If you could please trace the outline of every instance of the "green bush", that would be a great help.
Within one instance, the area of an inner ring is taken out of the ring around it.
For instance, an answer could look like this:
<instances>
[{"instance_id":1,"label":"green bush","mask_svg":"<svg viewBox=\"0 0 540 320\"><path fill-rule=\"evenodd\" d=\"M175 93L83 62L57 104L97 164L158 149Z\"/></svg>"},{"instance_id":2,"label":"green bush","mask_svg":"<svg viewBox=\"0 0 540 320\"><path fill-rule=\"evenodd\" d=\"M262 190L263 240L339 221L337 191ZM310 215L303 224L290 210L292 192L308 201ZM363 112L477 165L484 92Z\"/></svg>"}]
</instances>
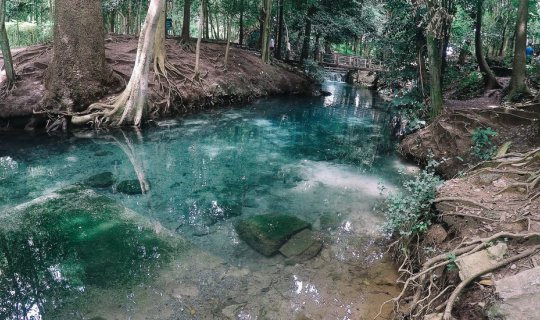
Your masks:
<instances>
[{"instance_id":1,"label":"green bush","mask_svg":"<svg viewBox=\"0 0 540 320\"><path fill-rule=\"evenodd\" d=\"M464 76L457 80L458 84L456 92L456 96L460 99L469 99L475 97L479 95L483 92L484 88L483 78L482 73L476 71L467 72Z\"/></svg>"},{"instance_id":2,"label":"green bush","mask_svg":"<svg viewBox=\"0 0 540 320\"><path fill-rule=\"evenodd\" d=\"M484 129L482 128L478 128L474 130L471 137L472 141L471 151L473 156L481 160L487 160L491 159L495 152L496 148L492 141L492 137L496 136L498 133L489 127Z\"/></svg>"},{"instance_id":3,"label":"green bush","mask_svg":"<svg viewBox=\"0 0 540 320\"><path fill-rule=\"evenodd\" d=\"M438 164L435 160L430 160L427 167L423 170L415 177L406 179L403 183L403 191L396 193L389 193L384 200L382 206L386 220L383 227L386 232L408 238L413 235L426 232L434 217L431 208L436 195L436 188L442 181L435 173L435 168Z\"/></svg>"},{"instance_id":4,"label":"green bush","mask_svg":"<svg viewBox=\"0 0 540 320\"><path fill-rule=\"evenodd\" d=\"M324 82L325 78L325 71L316 61L311 59L308 59L304 61L304 68L306 76L318 83L320 83Z\"/></svg>"},{"instance_id":5,"label":"green bush","mask_svg":"<svg viewBox=\"0 0 540 320\"><path fill-rule=\"evenodd\" d=\"M11 21L6 23L6 29L10 43L11 48L21 47L48 42L52 39L52 31L53 33L52 23L48 22L43 24L39 24L34 23L26 22Z\"/></svg>"}]
</instances>

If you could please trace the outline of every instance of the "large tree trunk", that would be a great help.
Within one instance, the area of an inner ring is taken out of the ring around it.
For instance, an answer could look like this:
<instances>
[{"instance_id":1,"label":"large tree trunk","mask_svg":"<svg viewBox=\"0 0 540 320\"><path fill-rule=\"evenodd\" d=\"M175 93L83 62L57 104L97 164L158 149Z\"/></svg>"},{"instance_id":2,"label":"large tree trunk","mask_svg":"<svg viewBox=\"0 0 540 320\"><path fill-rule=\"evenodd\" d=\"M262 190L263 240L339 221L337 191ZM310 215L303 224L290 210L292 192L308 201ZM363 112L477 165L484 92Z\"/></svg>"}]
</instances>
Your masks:
<instances>
[{"instance_id":1,"label":"large tree trunk","mask_svg":"<svg viewBox=\"0 0 540 320\"><path fill-rule=\"evenodd\" d=\"M441 62L440 44L440 40L435 38L433 35L429 34L425 37L427 38L427 43L429 63L430 92L431 102L431 116L434 117L438 115L441 112L443 103L442 92L441 70L442 60Z\"/></svg>"},{"instance_id":2,"label":"large tree trunk","mask_svg":"<svg viewBox=\"0 0 540 320\"><path fill-rule=\"evenodd\" d=\"M190 39L190 16L191 4L191 0L185 0L184 4L183 17L183 21L181 39L184 41L189 41Z\"/></svg>"},{"instance_id":3,"label":"large tree trunk","mask_svg":"<svg viewBox=\"0 0 540 320\"><path fill-rule=\"evenodd\" d=\"M130 125L138 127L141 123L148 103L148 80L150 65L152 61L158 26L158 22L164 9L165 0L151 0L143 27L140 34L134 68L132 72L130 80L122 94L118 97L116 102L111 106L100 104L94 104L89 109L98 109L102 107L103 111L84 116L73 117L71 121L75 124L84 124L90 121L94 121L98 125L106 122L112 126L126 126Z\"/></svg>"},{"instance_id":4,"label":"large tree trunk","mask_svg":"<svg viewBox=\"0 0 540 320\"><path fill-rule=\"evenodd\" d=\"M0 0L0 43L1 51L3 56L4 64L4 68L6 73L7 83L8 89L12 85L15 80L15 74L11 52L8 38L5 26L5 16L6 0Z\"/></svg>"},{"instance_id":5,"label":"large tree trunk","mask_svg":"<svg viewBox=\"0 0 540 320\"><path fill-rule=\"evenodd\" d=\"M519 4L515 34L514 54L512 74L510 86L511 89L510 94L511 99L517 98L520 95L528 92L525 82L526 62L526 57L525 53L527 37L527 31L528 9L529 4L528 0L520 0Z\"/></svg>"},{"instance_id":6,"label":"large tree trunk","mask_svg":"<svg viewBox=\"0 0 540 320\"><path fill-rule=\"evenodd\" d=\"M103 33L103 24L100 0L56 0L53 51L52 60L49 66L45 83L47 93L42 103L46 109L69 113L83 111L87 105L104 95L113 83L114 78L110 66L106 63Z\"/></svg>"},{"instance_id":7,"label":"large tree trunk","mask_svg":"<svg viewBox=\"0 0 540 320\"><path fill-rule=\"evenodd\" d=\"M270 55L269 44L270 36L269 38L271 18L272 4L272 0L263 0L263 19L262 37L261 50L262 60L267 64L270 60Z\"/></svg>"},{"instance_id":8,"label":"large tree trunk","mask_svg":"<svg viewBox=\"0 0 540 320\"><path fill-rule=\"evenodd\" d=\"M316 12L316 7L312 5L309 8L306 16L305 25L304 39L302 49L300 61L302 62L307 59L308 59L309 55L310 47L311 33L312 23L312 19L314 15Z\"/></svg>"},{"instance_id":9,"label":"large tree trunk","mask_svg":"<svg viewBox=\"0 0 540 320\"><path fill-rule=\"evenodd\" d=\"M483 50L481 34L482 21L483 11L483 0L477 0L476 9L475 37L475 54L479 67L484 79L484 85L486 90L501 88L501 86L498 82L493 72L487 63L483 53Z\"/></svg>"}]
</instances>

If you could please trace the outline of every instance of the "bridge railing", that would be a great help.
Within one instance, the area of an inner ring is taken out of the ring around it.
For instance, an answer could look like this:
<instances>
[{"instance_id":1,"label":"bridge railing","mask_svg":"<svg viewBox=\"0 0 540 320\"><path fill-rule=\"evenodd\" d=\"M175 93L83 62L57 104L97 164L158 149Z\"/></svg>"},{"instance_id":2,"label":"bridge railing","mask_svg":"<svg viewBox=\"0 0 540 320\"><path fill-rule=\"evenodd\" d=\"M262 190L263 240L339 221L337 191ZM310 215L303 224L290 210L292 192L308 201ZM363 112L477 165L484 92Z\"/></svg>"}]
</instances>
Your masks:
<instances>
[{"instance_id":1,"label":"bridge railing","mask_svg":"<svg viewBox=\"0 0 540 320\"><path fill-rule=\"evenodd\" d=\"M378 70L382 70L382 64L379 60L365 58L356 56L336 54L330 54L320 53L317 59L318 62L324 65L335 67L339 67L355 69L363 69Z\"/></svg>"}]
</instances>

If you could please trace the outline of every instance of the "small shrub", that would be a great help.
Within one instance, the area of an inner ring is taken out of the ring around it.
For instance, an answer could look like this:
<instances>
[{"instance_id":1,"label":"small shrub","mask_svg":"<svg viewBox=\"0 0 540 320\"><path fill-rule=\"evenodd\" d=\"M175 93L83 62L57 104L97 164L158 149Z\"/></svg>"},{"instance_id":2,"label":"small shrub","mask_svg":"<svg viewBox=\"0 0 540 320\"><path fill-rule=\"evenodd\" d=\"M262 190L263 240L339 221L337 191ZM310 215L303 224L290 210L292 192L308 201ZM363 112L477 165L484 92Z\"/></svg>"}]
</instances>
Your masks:
<instances>
[{"instance_id":1,"label":"small shrub","mask_svg":"<svg viewBox=\"0 0 540 320\"><path fill-rule=\"evenodd\" d=\"M413 178L406 179L403 183L403 191L396 193L389 193L383 202L382 207L386 220L383 226L384 230L392 234L396 234L407 238L415 234L420 234L426 232L434 216L431 210L431 207L436 195L436 188L442 182L440 178L435 175L435 168L438 164L435 160L430 160L426 168Z\"/></svg>"},{"instance_id":2,"label":"small shrub","mask_svg":"<svg viewBox=\"0 0 540 320\"><path fill-rule=\"evenodd\" d=\"M477 96L481 94L484 89L484 85L482 73L475 71L471 71L465 75L465 76L458 80L459 82L456 92L456 96L460 99L469 99Z\"/></svg>"},{"instance_id":3,"label":"small shrub","mask_svg":"<svg viewBox=\"0 0 540 320\"><path fill-rule=\"evenodd\" d=\"M320 67L318 63L316 61L309 59L308 59L304 61L304 68L306 76L318 83L320 83L324 82L325 78L325 73L324 68Z\"/></svg>"},{"instance_id":4,"label":"small shrub","mask_svg":"<svg viewBox=\"0 0 540 320\"><path fill-rule=\"evenodd\" d=\"M481 160L487 160L491 159L495 152L496 148L492 141L492 137L496 136L498 133L489 127L484 129L478 128L474 130L471 137L472 141L471 151L473 156Z\"/></svg>"}]
</instances>

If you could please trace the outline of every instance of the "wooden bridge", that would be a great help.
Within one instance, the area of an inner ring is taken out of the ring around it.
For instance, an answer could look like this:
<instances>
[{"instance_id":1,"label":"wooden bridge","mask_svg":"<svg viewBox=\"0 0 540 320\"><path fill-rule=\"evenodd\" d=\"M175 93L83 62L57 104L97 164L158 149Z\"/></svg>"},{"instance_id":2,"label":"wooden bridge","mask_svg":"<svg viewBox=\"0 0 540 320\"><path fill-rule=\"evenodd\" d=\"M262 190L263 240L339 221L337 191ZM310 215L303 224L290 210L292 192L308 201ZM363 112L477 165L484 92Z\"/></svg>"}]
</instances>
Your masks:
<instances>
[{"instance_id":1,"label":"wooden bridge","mask_svg":"<svg viewBox=\"0 0 540 320\"><path fill-rule=\"evenodd\" d=\"M382 71L383 67L381 62L377 60L364 58L358 56L337 54L338 53L330 54L320 53L316 60L324 67L330 69L336 69L344 71L353 70Z\"/></svg>"}]
</instances>

